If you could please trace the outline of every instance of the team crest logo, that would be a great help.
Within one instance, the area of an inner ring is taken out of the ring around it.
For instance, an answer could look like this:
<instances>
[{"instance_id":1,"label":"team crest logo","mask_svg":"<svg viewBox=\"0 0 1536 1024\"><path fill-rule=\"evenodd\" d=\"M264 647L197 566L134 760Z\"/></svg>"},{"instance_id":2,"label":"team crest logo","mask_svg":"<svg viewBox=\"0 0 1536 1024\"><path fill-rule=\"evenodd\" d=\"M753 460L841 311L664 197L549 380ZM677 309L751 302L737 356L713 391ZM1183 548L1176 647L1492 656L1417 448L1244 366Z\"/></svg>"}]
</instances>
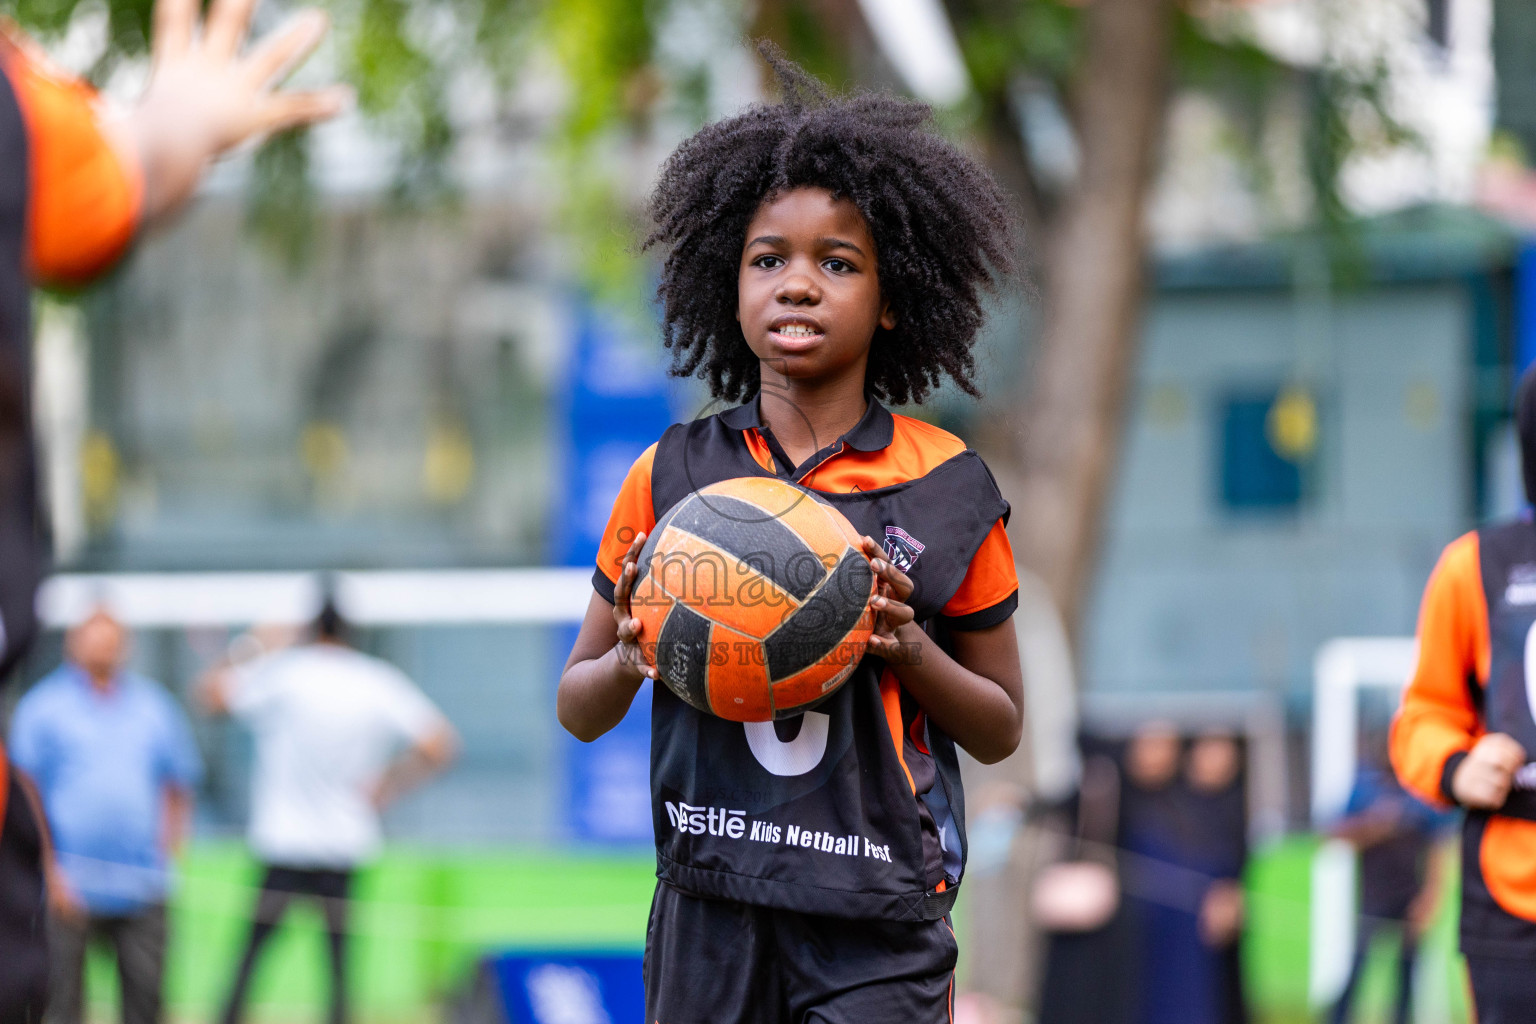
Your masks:
<instances>
[{"instance_id":1,"label":"team crest logo","mask_svg":"<svg viewBox=\"0 0 1536 1024\"><path fill-rule=\"evenodd\" d=\"M892 564L904 573L909 571L926 546L901 528L893 525L885 527L885 550Z\"/></svg>"}]
</instances>

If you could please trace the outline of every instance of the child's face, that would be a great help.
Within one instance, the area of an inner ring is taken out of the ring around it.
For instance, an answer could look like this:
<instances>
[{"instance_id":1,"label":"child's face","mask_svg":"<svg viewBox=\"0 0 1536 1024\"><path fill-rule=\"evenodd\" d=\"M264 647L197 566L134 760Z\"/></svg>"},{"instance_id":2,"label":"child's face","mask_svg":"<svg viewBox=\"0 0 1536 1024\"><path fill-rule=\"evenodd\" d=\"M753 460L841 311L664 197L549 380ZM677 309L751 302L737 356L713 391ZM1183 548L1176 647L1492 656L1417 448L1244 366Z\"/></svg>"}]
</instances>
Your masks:
<instances>
[{"instance_id":1,"label":"child's face","mask_svg":"<svg viewBox=\"0 0 1536 1024\"><path fill-rule=\"evenodd\" d=\"M764 373L774 372L795 381L824 382L855 373L862 382L870 344L877 326L893 329L895 320L880 294L874 241L862 215L854 204L819 188L799 188L768 199L760 206L748 227L739 269L737 317L747 344L764 365Z\"/></svg>"}]
</instances>

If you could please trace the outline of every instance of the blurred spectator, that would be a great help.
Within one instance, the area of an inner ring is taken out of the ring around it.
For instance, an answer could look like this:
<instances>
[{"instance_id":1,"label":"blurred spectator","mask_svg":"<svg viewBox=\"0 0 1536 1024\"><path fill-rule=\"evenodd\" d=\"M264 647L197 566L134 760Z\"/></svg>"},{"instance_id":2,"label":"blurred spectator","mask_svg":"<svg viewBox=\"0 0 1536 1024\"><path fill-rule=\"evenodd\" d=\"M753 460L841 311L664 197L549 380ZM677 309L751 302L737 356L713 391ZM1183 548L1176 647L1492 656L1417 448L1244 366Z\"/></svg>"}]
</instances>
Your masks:
<instances>
[{"instance_id":1,"label":"blurred spectator","mask_svg":"<svg viewBox=\"0 0 1536 1024\"><path fill-rule=\"evenodd\" d=\"M1241 744L1228 733L1210 732L1195 739L1185 757L1185 744L1174 724L1158 720L1139 727L1116 760L1094 750L1095 742L1086 740L1084 782L1075 807L1080 845L1101 864L1117 865L1123 888L1113 911L1099 914L1088 928L1051 929L1039 1015L1042 1024L1147 1022L1151 1024L1241 1024L1248 1019L1240 969L1240 939L1244 915L1242 876L1247 861L1247 819ZM1090 786L1092 765L1105 764L1114 782ZM1108 826L1094 823L1108 815Z\"/></svg>"},{"instance_id":2,"label":"blurred spectator","mask_svg":"<svg viewBox=\"0 0 1536 1024\"><path fill-rule=\"evenodd\" d=\"M98 610L67 635L67 663L41 681L19 701L12 724L10 741L12 762L36 783L55 845L59 873L50 886L51 1022L77 1024L82 1019L84 958L88 944L105 940L116 952L124 1024L156 1024L160 1018L166 927L167 864L185 841L193 791L203 769L183 712L158 684L123 670L128 648L127 630L106 612Z\"/></svg>"},{"instance_id":3,"label":"blurred spectator","mask_svg":"<svg viewBox=\"0 0 1536 1024\"><path fill-rule=\"evenodd\" d=\"M1331 1015L1332 1024L1341 1024L1350 1019L1354 995L1373 941L1382 932L1395 933L1399 940L1394 1024L1406 1024L1410 1020L1413 977L1419 941L1436 914L1443 885L1442 865L1443 851L1437 841L1455 821L1455 816L1438 812L1405 791L1386 762L1386 736L1374 737L1358 771L1344 816L1329 832L1354 846L1359 853L1359 900L1355 949L1348 981Z\"/></svg>"},{"instance_id":4,"label":"blurred spectator","mask_svg":"<svg viewBox=\"0 0 1536 1024\"><path fill-rule=\"evenodd\" d=\"M1136 930L1140 985L1137 1020L1149 1024L1210 1024L1214 1019L1214 980L1208 972L1199 935L1198 912L1205 888L1182 865L1188 812L1178 784L1183 742L1171 723L1156 721L1142 725L1128 743L1124 754L1125 790L1121 844L1128 855L1125 867L1125 899Z\"/></svg>"},{"instance_id":5,"label":"blurred spectator","mask_svg":"<svg viewBox=\"0 0 1536 1024\"><path fill-rule=\"evenodd\" d=\"M1130 1024L1135 1020L1139 983L1138 931L1121 892L1122 860L1115 851L1122 817L1122 784L1120 766L1091 738L1083 738L1083 772L1077 795L1060 813L1071 819L1075 840L1070 841L1062 859L1039 873L1032 896L1033 918L1048 935L1038 1011L1039 1024ZM1110 872L1108 887L1095 880L1096 868ZM1050 912L1051 904L1075 908L1075 913ZM1057 812L1048 808L1043 813L1054 817Z\"/></svg>"},{"instance_id":6,"label":"blurred spectator","mask_svg":"<svg viewBox=\"0 0 1536 1024\"><path fill-rule=\"evenodd\" d=\"M1191 748L1187 769L1180 777L1185 744L1170 722L1149 722L1138 729L1127 746L1124 759L1126 780L1121 841L1125 854L1125 900L1139 937L1140 1006L1136 1019L1147 1024L1228 1024L1245 1018L1237 972L1237 943L1242 921L1241 871L1246 854L1244 813L1239 779L1240 755L1231 737L1213 735L1200 738Z\"/></svg>"},{"instance_id":7,"label":"blurred spectator","mask_svg":"<svg viewBox=\"0 0 1536 1024\"><path fill-rule=\"evenodd\" d=\"M1225 732L1211 732L1197 738L1189 752L1185 774L1192 813L1189 833L1188 864L1211 880L1200 905L1200 933L1215 962L1217 1019L1225 1024L1240 1024L1248 1020L1241 965L1241 935L1245 912L1242 878L1248 859L1247 835L1248 831L1247 808L1242 769L1243 753L1236 739Z\"/></svg>"},{"instance_id":8,"label":"blurred spectator","mask_svg":"<svg viewBox=\"0 0 1536 1024\"><path fill-rule=\"evenodd\" d=\"M247 724L255 734L256 752L249 842L265 870L249 936L223 1015L225 1024L241 1020L248 987L258 955L295 897L316 900L327 922L331 975L330 1024L343 1024L348 1018L346 967L350 888L356 868L379 853L383 838L379 813L390 801L448 765L458 744L455 733L439 710L397 668L348 646L346 624L329 601L314 624L312 642L211 671L203 682L203 702L213 713L228 713Z\"/></svg>"}]
</instances>

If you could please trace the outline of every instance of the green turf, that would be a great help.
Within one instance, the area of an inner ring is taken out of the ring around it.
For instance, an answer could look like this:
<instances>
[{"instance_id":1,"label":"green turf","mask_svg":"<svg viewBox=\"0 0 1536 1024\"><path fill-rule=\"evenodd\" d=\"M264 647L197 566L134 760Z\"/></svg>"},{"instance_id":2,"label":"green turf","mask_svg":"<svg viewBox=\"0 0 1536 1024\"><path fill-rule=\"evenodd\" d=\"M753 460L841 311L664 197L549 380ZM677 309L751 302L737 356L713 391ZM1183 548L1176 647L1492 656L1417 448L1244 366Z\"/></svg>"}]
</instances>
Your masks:
<instances>
[{"instance_id":1,"label":"green turf","mask_svg":"<svg viewBox=\"0 0 1536 1024\"><path fill-rule=\"evenodd\" d=\"M1306 1012L1308 988L1310 862L1317 845L1310 837L1295 837L1278 842L1251 859L1246 880L1247 920L1244 951L1245 979L1249 996L1256 1006L1288 1017Z\"/></svg>"},{"instance_id":2,"label":"green turf","mask_svg":"<svg viewBox=\"0 0 1536 1024\"><path fill-rule=\"evenodd\" d=\"M1313 836L1294 836L1268 847L1252 859L1246 880L1248 912L1244 951L1245 973L1249 995L1260 1018L1278 1024L1291 1024L1315 1019L1308 1005L1308 985L1311 867L1319 841ZM1417 1019L1454 1024L1468 1020L1463 973L1456 953L1457 871L1447 871L1448 891L1434 923L1421 945L1417 997L1424 1011ZM1374 944L1354 1004L1356 1024L1389 1021L1395 982L1396 939L1382 936Z\"/></svg>"},{"instance_id":3,"label":"green turf","mask_svg":"<svg viewBox=\"0 0 1536 1024\"><path fill-rule=\"evenodd\" d=\"M613 854L538 850L425 852L397 849L358 876L352 963L355 1013L361 1021L388 1024L437 1017L436 1008L464 979L478 956L489 949L541 948L641 949L654 879L654 857L647 851ZM259 872L238 844L198 844L184 859L172 913L172 942L168 960L167 999L172 1018L204 1021L216 1016L244 941ZM293 911L268 946L252 988L253 1021L320 1021L327 989L323 931L318 913L307 907ZM115 995L110 962L98 957L88 978L93 1018L110 1019Z\"/></svg>"},{"instance_id":4,"label":"green turf","mask_svg":"<svg viewBox=\"0 0 1536 1024\"><path fill-rule=\"evenodd\" d=\"M397 848L358 878L352 961L355 1015L362 1024L396 1024L439 1019L442 1001L462 984L478 956L495 948L641 949L654 878L651 852L602 853L565 850L426 851ZM182 863L182 881L173 903L167 995L173 1021L214 1020L244 939L258 870L238 843L196 844ZM1249 917L1244 959L1257 1019L1272 1024L1295 1024L1313 1019L1307 1005L1310 864L1317 840L1297 836L1262 850L1252 861L1247 880ZM294 912L270 945L253 987L251 1019L258 1024L305 1024L320 1020L327 990L319 914L307 908ZM1450 900L1426 944L1425 1005L1452 1007L1447 1023L1465 1020L1464 991L1453 958L1455 906ZM1361 1021L1386 1020L1392 948L1379 948L1360 995ZM111 1020L115 994L110 963L98 958L92 963L88 983L93 1019Z\"/></svg>"}]
</instances>

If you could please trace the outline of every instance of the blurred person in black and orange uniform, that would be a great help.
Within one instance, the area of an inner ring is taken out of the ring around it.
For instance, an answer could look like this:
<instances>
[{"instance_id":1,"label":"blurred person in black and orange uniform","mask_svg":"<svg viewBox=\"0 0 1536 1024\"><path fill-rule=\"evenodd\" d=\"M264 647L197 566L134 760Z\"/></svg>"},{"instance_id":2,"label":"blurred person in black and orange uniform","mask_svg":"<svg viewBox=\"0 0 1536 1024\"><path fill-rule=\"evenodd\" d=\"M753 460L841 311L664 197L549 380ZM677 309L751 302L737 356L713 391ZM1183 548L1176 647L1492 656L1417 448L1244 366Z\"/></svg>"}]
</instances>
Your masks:
<instances>
[{"instance_id":1,"label":"blurred person in black and orange uniform","mask_svg":"<svg viewBox=\"0 0 1536 1024\"><path fill-rule=\"evenodd\" d=\"M253 137L333 116L349 103L348 91L336 87L310 92L277 91L277 83L313 49L327 29L324 15L310 11L242 53L254 0L214 0L203 20L200 0L156 0L149 81L139 101L116 117L100 109L90 88L57 71L9 23L0 23L0 687L7 681L36 632L34 594L48 555L39 510L31 423L29 290L33 283L81 286L111 266L146 228L166 218L188 198L212 159ZM0 754L0 1024L36 1022L45 1001L47 965L43 912L45 830L39 822L36 794Z\"/></svg>"},{"instance_id":2,"label":"blurred person in black and orange uniform","mask_svg":"<svg viewBox=\"0 0 1536 1024\"><path fill-rule=\"evenodd\" d=\"M1393 726L1390 758L1403 785L1423 799L1464 807L1460 944L1466 958L1479 1024L1531 1021L1536 1002L1536 770L1527 761L1536 746L1530 665L1536 634L1536 526L1528 512L1514 520L1489 525L1458 538L1445 549L1428 582L1420 610L1418 663ZM1536 371L1525 372L1515 400L1526 496L1536 499Z\"/></svg>"}]
</instances>

